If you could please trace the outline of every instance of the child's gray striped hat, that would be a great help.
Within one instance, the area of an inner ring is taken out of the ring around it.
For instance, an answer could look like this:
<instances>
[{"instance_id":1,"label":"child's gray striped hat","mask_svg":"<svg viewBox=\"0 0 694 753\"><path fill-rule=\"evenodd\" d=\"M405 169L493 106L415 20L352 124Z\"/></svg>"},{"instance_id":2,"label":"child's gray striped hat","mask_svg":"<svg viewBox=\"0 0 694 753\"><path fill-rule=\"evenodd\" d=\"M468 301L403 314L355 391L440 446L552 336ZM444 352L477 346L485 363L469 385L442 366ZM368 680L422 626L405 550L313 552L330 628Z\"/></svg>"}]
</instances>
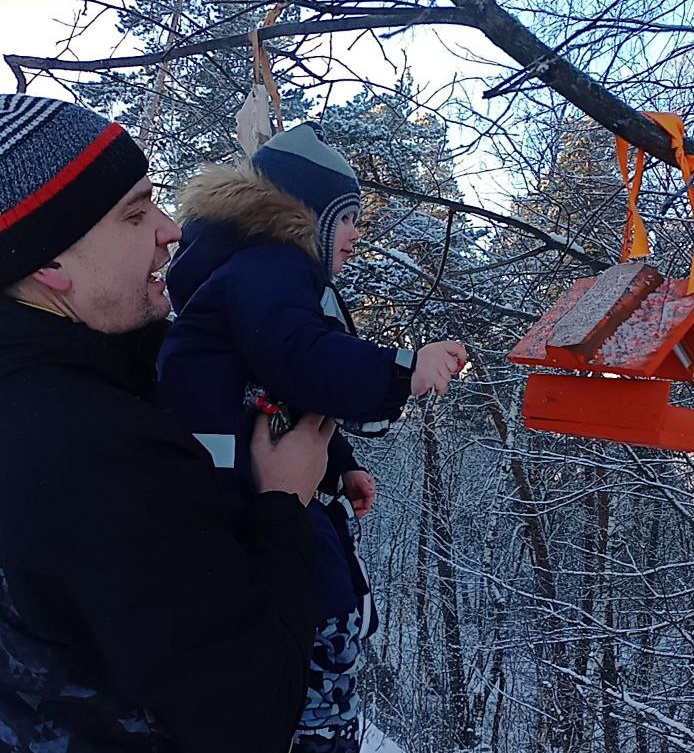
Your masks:
<instances>
[{"instance_id":1,"label":"child's gray striped hat","mask_svg":"<svg viewBox=\"0 0 694 753\"><path fill-rule=\"evenodd\" d=\"M280 189L298 199L315 211L318 217L318 247L329 276L332 276L333 248L336 229L342 217L353 213L358 216L360 209L360 188L357 177L349 164L337 150L325 143L323 129L318 123L306 122L285 132L279 133L262 146L252 157L252 162L259 172Z\"/></svg>"},{"instance_id":2,"label":"child's gray striped hat","mask_svg":"<svg viewBox=\"0 0 694 753\"><path fill-rule=\"evenodd\" d=\"M0 290L38 270L83 237L147 172L148 163L144 154L122 127L82 107L66 102L20 94L0 94Z\"/></svg>"}]
</instances>

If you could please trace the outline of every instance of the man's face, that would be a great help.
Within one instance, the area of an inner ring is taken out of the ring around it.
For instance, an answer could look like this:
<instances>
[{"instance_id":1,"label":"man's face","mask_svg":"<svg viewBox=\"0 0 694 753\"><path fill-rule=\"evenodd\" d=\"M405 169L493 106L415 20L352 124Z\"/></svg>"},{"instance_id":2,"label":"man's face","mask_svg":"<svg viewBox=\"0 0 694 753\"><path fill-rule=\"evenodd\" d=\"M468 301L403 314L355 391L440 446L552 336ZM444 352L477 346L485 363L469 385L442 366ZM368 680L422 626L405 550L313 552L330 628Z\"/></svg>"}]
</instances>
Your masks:
<instances>
[{"instance_id":1,"label":"man's face","mask_svg":"<svg viewBox=\"0 0 694 753\"><path fill-rule=\"evenodd\" d=\"M151 199L152 184L145 176L87 234L56 260L71 283L65 294L65 300L75 318L93 329L109 333L129 331L166 316L171 308L164 293L165 283L163 279L153 278L153 274L166 265L170 258L168 245L180 240L180 230L176 223L155 206Z\"/></svg>"},{"instance_id":2,"label":"man's face","mask_svg":"<svg viewBox=\"0 0 694 753\"><path fill-rule=\"evenodd\" d=\"M332 272L334 276L340 273L344 264L352 254L354 244L360 238L354 223L356 218L354 213L342 217L336 228L333 251L333 265Z\"/></svg>"}]
</instances>

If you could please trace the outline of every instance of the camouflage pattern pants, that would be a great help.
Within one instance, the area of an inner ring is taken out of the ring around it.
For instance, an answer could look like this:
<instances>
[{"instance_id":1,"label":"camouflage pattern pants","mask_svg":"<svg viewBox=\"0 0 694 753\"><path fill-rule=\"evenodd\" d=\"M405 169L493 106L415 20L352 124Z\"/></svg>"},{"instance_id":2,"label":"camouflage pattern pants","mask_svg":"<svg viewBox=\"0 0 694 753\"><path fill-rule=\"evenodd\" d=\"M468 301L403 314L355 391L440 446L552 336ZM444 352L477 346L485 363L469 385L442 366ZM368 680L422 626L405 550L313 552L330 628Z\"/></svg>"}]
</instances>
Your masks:
<instances>
[{"instance_id":1,"label":"camouflage pattern pants","mask_svg":"<svg viewBox=\"0 0 694 753\"><path fill-rule=\"evenodd\" d=\"M358 753L359 748L358 729L358 720L354 719L342 727L336 728L325 728L297 736L291 749L291 753Z\"/></svg>"}]
</instances>

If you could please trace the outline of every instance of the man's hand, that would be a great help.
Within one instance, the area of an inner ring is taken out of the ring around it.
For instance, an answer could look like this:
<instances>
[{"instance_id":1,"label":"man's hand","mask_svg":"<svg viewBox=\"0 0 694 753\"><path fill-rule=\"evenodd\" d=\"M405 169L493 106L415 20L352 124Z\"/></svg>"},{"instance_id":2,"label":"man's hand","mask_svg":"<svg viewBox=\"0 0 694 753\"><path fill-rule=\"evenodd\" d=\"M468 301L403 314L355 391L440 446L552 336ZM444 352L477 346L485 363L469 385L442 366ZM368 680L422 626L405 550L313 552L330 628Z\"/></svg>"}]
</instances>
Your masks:
<instances>
[{"instance_id":1,"label":"man's hand","mask_svg":"<svg viewBox=\"0 0 694 753\"><path fill-rule=\"evenodd\" d=\"M334 421L315 414L306 414L298 422L294 428L273 445L270 438L268 416L258 415L251 443L251 456L252 470L257 492L281 491L297 495L304 506L308 505L326 471L327 463L327 446L335 427Z\"/></svg>"},{"instance_id":2,"label":"man's hand","mask_svg":"<svg viewBox=\"0 0 694 753\"><path fill-rule=\"evenodd\" d=\"M416 368L411 378L411 387L412 395L419 396L434 388L438 395L444 395L447 390L449 381L453 375L459 373L467 361L467 352L462 344L452 341L445 341L427 344L418 351Z\"/></svg>"},{"instance_id":3,"label":"man's hand","mask_svg":"<svg viewBox=\"0 0 694 753\"><path fill-rule=\"evenodd\" d=\"M375 480L368 472L360 470L346 471L342 476L345 490L345 494L350 501L358 518L365 516L370 510L372 506L376 491L376 484Z\"/></svg>"}]
</instances>

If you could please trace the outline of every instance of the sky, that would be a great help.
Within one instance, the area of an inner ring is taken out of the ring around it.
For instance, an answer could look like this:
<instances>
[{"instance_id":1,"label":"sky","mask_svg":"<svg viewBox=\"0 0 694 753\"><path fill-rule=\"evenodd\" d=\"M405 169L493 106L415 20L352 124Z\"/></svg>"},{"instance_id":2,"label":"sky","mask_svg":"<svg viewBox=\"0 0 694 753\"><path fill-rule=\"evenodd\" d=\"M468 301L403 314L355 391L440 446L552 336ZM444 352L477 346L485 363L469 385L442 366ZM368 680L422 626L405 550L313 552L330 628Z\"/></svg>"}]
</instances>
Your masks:
<instances>
[{"instance_id":1,"label":"sky","mask_svg":"<svg viewBox=\"0 0 694 753\"><path fill-rule=\"evenodd\" d=\"M0 0L0 54L34 55L44 57L58 55L64 51L64 44L59 43L67 36L76 13L86 6L78 0ZM420 82L432 81L433 85L448 78L452 59L446 55L430 29L418 27L383 43L396 64L403 60L402 49L407 50L408 60L415 63L414 68ZM365 41L347 50L355 35L347 33L335 35L338 53L349 65L373 80L387 78L391 72L381 56L371 51L374 45ZM114 28L115 13L107 13L86 33L73 43L81 59L107 56L122 37ZM479 32L461 27L454 30L449 27L438 31L442 39L452 47L460 44L474 48L476 52L500 54ZM15 90L16 82L4 61L0 60L0 90L5 91ZM51 92L55 94L65 90L50 82L38 81L29 87L30 92L40 93ZM117 54L127 54L135 50L127 40L119 49ZM94 16L90 6L88 12L87 19Z\"/></svg>"},{"instance_id":2,"label":"sky","mask_svg":"<svg viewBox=\"0 0 694 753\"><path fill-rule=\"evenodd\" d=\"M9 54L34 55L43 57L56 56L63 52L65 45L60 43L68 35L74 15L84 7L82 3L72 0L0 0L0 57ZM114 29L113 17L104 17L99 23L75 45L82 58L101 57L109 54L113 46L121 38ZM29 83L28 93L70 99L69 93L61 86L42 77ZM16 90L16 80L4 60L0 59L0 92L11 92ZM123 48L122 55L131 50Z\"/></svg>"},{"instance_id":3,"label":"sky","mask_svg":"<svg viewBox=\"0 0 694 753\"><path fill-rule=\"evenodd\" d=\"M458 68L466 77L479 76L480 83L472 93L474 104L484 111L488 104L481 99L490 68L463 61L444 51L444 44L451 49L466 47L488 59L506 60L503 55L480 32L462 27L447 27L436 29L416 27L381 42L392 60L399 68L406 57L411 66L416 85L433 94L451 78ZM88 15L80 20L93 17L95 7L76 0L0 0L0 92L16 91L16 80L2 58L6 54L32 55L46 57L65 55L65 39L69 33L75 16L86 8ZM389 85L395 82L395 72L384 60L378 49L367 36L352 44L357 36L353 32L333 36L335 58L342 60L354 71L368 80ZM115 28L116 15L110 12L102 15L86 32L73 42L73 48L81 60L111 56L116 45L118 56L136 53L137 40L124 39ZM66 88L44 76L29 79L28 93L71 100ZM344 102L358 91L357 85L343 85L331 91L331 103ZM478 155L466 160L462 172L475 173L480 166ZM435 95L430 104L435 107L445 102L449 92L443 91ZM332 77L349 74L337 65L330 72ZM482 175L479 183L489 182L490 175Z\"/></svg>"},{"instance_id":4,"label":"sky","mask_svg":"<svg viewBox=\"0 0 694 753\"><path fill-rule=\"evenodd\" d=\"M64 42L77 12L85 9L85 3L75 0L0 0L0 55L10 54L33 55L44 57L64 54ZM451 77L454 58L446 53L431 28L417 27L382 42L392 60L399 65L404 60L403 49L407 51L407 58L420 85L430 84L432 91ZM376 51L375 45L367 39L350 46L356 34L346 33L333 36L338 58L343 59L351 68L372 81L392 83L394 74L391 68ZM83 35L72 44L82 60L108 56L119 42L118 55L129 54L136 50L127 38L124 43L114 26L115 13L106 13ZM452 48L462 45L472 48L478 53L490 56L502 56L480 32L462 27L447 27L436 32ZM66 98L70 95L59 85L41 77L29 84L29 92ZM0 91L15 91L16 81L5 62L0 58ZM92 6L88 6L88 18L93 16ZM470 75L470 64L466 64L466 73Z\"/></svg>"}]
</instances>

